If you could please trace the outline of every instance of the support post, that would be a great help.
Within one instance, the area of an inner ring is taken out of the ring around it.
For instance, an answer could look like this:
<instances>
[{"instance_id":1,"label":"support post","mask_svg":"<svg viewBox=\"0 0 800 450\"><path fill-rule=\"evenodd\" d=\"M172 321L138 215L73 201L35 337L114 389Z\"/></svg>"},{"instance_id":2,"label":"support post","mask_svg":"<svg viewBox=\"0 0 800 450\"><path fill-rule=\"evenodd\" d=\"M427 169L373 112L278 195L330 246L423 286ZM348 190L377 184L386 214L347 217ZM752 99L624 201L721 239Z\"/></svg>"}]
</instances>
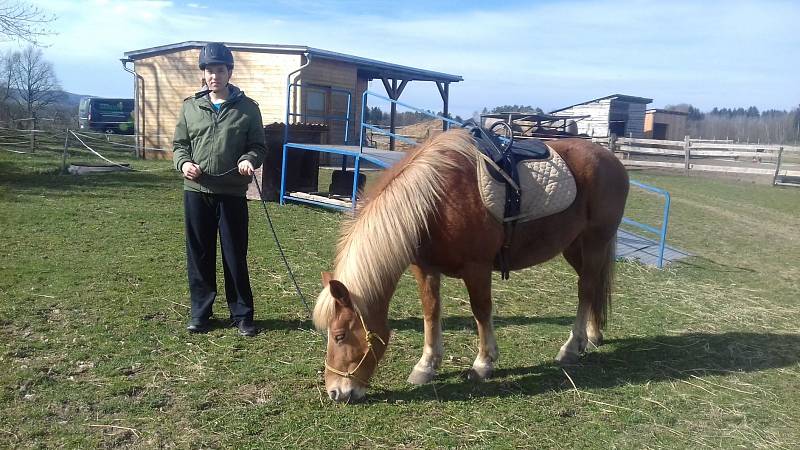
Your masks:
<instances>
[{"instance_id":1,"label":"support post","mask_svg":"<svg viewBox=\"0 0 800 450\"><path fill-rule=\"evenodd\" d=\"M773 185L774 187L777 183L781 162L783 150L783 146L781 146L780 145L776 163L776 167L773 179Z\"/></svg>"},{"instance_id":2,"label":"support post","mask_svg":"<svg viewBox=\"0 0 800 450\"><path fill-rule=\"evenodd\" d=\"M440 94L443 101L443 116L449 118L449 83L445 83L435 82ZM447 131L449 128L449 122L443 121L442 127L443 131Z\"/></svg>"},{"instance_id":3,"label":"support post","mask_svg":"<svg viewBox=\"0 0 800 450\"><path fill-rule=\"evenodd\" d=\"M397 110L395 102L391 102L390 111L390 147L390 151L395 151L395 139L394 135L396 130L396 114ZM391 89L390 98L396 101L395 94L397 86L397 80L393 78L391 85Z\"/></svg>"},{"instance_id":4,"label":"support post","mask_svg":"<svg viewBox=\"0 0 800 450\"><path fill-rule=\"evenodd\" d=\"M608 146L609 150L612 154L615 153L616 141L617 136L613 133L611 133L608 138Z\"/></svg>"},{"instance_id":5,"label":"support post","mask_svg":"<svg viewBox=\"0 0 800 450\"><path fill-rule=\"evenodd\" d=\"M61 172L62 174L66 174L67 173L67 169L66 164L68 152L69 142L70 131L69 128L66 128L66 134L63 153L62 158L62 168Z\"/></svg>"},{"instance_id":6,"label":"support post","mask_svg":"<svg viewBox=\"0 0 800 450\"><path fill-rule=\"evenodd\" d=\"M685 136L684 144L685 158L685 175L687 175L688 176L690 168L690 136L686 135L688 136Z\"/></svg>"},{"instance_id":7,"label":"support post","mask_svg":"<svg viewBox=\"0 0 800 450\"><path fill-rule=\"evenodd\" d=\"M390 111L390 150L395 150L395 140L394 136L396 127L396 111L397 113L396 103L409 80L402 80L399 86L397 84L397 79L393 79L390 86L388 79L382 77L382 81L390 99L395 100L391 102Z\"/></svg>"}]
</instances>

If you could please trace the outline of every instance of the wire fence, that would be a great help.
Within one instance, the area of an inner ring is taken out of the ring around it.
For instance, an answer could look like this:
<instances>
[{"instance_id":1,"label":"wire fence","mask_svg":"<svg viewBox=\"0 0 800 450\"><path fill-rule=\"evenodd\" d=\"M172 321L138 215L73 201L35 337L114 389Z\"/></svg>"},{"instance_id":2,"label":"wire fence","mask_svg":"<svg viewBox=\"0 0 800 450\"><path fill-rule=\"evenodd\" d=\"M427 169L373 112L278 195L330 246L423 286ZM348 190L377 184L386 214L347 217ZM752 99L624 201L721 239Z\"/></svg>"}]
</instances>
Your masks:
<instances>
[{"instance_id":1,"label":"wire fence","mask_svg":"<svg viewBox=\"0 0 800 450\"><path fill-rule=\"evenodd\" d=\"M61 169L62 173L69 172L75 166L91 166L95 172L105 166L118 170L141 172L148 172L172 170L171 166L144 170L131 167L132 163L138 161L144 152L166 152L166 149L136 145L146 136L138 135L120 135L68 129L62 131L31 129L24 130L4 127L0 127L0 150L14 154L34 156L60 155L62 159Z\"/></svg>"}]
</instances>

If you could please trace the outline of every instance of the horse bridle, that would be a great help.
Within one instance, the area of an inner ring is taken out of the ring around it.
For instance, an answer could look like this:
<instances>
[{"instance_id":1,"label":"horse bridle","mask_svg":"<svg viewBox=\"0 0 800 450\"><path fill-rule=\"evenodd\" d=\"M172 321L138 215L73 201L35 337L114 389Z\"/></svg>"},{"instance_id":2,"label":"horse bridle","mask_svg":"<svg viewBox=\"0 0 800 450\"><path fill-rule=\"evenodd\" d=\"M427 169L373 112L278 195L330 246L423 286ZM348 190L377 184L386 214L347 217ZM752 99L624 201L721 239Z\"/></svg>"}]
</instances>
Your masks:
<instances>
[{"instance_id":1,"label":"horse bridle","mask_svg":"<svg viewBox=\"0 0 800 450\"><path fill-rule=\"evenodd\" d=\"M371 331L367 328L363 317L360 313L356 313L360 320L365 333L365 338L367 346L367 349L359 362L353 370L349 371L342 371L334 368L327 363L327 355L324 364L326 369L335 374L347 379L352 378L364 385L367 386L368 382L354 375L366 359L368 354L372 353L377 365L378 359L373 349L372 338L375 338L386 348L386 343L378 334Z\"/></svg>"}]
</instances>

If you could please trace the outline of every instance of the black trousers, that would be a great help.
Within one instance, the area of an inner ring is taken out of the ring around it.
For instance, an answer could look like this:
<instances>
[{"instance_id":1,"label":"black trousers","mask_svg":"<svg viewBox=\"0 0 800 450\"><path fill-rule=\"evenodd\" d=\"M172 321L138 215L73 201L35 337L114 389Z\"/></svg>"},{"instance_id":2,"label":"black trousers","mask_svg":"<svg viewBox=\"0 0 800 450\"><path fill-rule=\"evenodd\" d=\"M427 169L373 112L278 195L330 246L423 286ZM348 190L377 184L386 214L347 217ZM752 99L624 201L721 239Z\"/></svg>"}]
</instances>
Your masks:
<instances>
[{"instance_id":1,"label":"black trousers","mask_svg":"<svg viewBox=\"0 0 800 450\"><path fill-rule=\"evenodd\" d=\"M253 319L253 299L246 260L248 244L248 210L246 198L241 197L184 191L184 203L188 278L191 300L191 318L206 320L212 315L212 307L217 294L216 275L216 263L217 233L219 234L224 276L225 294L232 320Z\"/></svg>"}]
</instances>

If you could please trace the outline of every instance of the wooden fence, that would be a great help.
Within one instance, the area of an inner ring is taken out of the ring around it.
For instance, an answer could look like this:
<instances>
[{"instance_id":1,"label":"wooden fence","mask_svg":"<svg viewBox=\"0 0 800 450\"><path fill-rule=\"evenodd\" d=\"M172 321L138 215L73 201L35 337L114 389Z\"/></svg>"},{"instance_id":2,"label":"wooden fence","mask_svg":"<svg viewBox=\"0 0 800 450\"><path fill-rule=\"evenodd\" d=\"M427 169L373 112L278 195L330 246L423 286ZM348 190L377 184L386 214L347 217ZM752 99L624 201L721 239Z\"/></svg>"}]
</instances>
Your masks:
<instances>
[{"instance_id":1,"label":"wooden fence","mask_svg":"<svg viewBox=\"0 0 800 450\"><path fill-rule=\"evenodd\" d=\"M611 149L626 167L658 168L683 170L687 175L691 172L714 172L728 174L742 174L772 177L773 184L794 183L800 182L800 146L794 146L771 144L751 144L691 139L687 136L683 141L673 141L617 137L613 136L606 138L595 138L593 141Z\"/></svg>"}]
</instances>

